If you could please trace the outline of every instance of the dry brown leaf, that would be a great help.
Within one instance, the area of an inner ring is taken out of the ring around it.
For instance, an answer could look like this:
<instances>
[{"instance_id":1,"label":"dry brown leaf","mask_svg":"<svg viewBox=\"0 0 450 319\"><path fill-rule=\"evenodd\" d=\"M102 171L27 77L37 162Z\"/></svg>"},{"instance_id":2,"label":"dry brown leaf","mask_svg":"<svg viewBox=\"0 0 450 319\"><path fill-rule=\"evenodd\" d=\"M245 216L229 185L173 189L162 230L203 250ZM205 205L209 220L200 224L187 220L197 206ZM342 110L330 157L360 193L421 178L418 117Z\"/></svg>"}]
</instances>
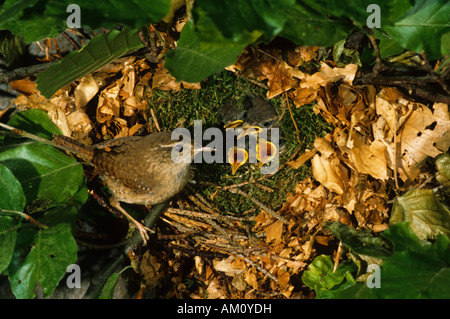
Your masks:
<instances>
[{"instance_id":1,"label":"dry brown leaf","mask_svg":"<svg viewBox=\"0 0 450 319\"><path fill-rule=\"evenodd\" d=\"M197 90L201 89L201 84L199 83L188 83L190 82L181 81L181 83L185 89L193 89Z\"/></svg>"},{"instance_id":2,"label":"dry brown leaf","mask_svg":"<svg viewBox=\"0 0 450 319\"><path fill-rule=\"evenodd\" d=\"M237 260L232 256L230 256L227 258L219 261L217 260L213 260L213 264L215 269L218 271L224 272L227 276L234 276L240 273L246 268L245 264L240 263L235 261Z\"/></svg>"},{"instance_id":3,"label":"dry brown leaf","mask_svg":"<svg viewBox=\"0 0 450 319\"><path fill-rule=\"evenodd\" d=\"M295 169L297 169L302 166L303 166L304 163L310 159L317 153L317 149L313 148L315 149L309 150L307 150L296 159L293 161L288 161L290 162L286 163Z\"/></svg>"},{"instance_id":4,"label":"dry brown leaf","mask_svg":"<svg viewBox=\"0 0 450 319\"><path fill-rule=\"evenodd\" d=\"M316 46L299 46L295 48L295 49L288 52L288 63L294 66L299 66L304 63L302 62L307 62L316 58L317 56L317 50L320 48Z\"/></svg>"},{"instance_id":5,"label":"dry brown leaf","mask_svg":"<svg viewBox=\"0 0 450 319\"><path fill-rule=\"evenodd\" d=\"M269 243L273 241L275 245L279 244L281 242L283 229L283 222L279 220L277 220L266 228L265 230L266 234L266 242Z\"/></svg>"},{"instance_id":6,"label":"dry brown leaf","mask_svg":"<svg viewBox=\"0 0 450 319\"><path fill-rule=\"evenodd\" d=\"M245 290L247 285L245 280L244 275L245 274L241 273L233 277L232 282L231 281L232 286L236 288L236 289L240 291L244 291Z\"/></svg>"},{"instance_id":7,"label":"dry brown leaf","mask_svg":"<svg viewBox=\"0 0 450 319\"><path fill-rule=\"evenodd\" d=\"M81 110L76 110L68 115L67 118L67 123L72 133L71 136L77 140L81 140L85 138L91 130L92 129L91 122L89 118L85 112Z\"/></svg>"},{"instance_id":8,"label":"dry brown leaf","mask_svg":"<svg viewBox=\"0 0 450 319\"><path fill-rule=\"evenodd\" d=\"M421 165L425 161L427 157L434 157L448 150L450 143L450 122L448 110L448 105L441 103L434 103L433 108L434 112L427 107L421 104L408 101L397 89L389 88L380 91L375 100L377 114L380 116L374 126L374 135L379 140L386 145L389 156L389 163L392 170L397 172L403 181L412 180L419 174ZM394 139L397 134L397 140Z\"/></svg>"},{"instance_id":9,"label":"dry brown leaf","mask_svg":"<svg viewBox=\"0 0 450 319\"><path fill-rule=\"evenodd\" d=\"M152 79L152 89L170 90L175 92L179 91L181 87L181 83L176 81L175 77L172 76L167 69L163 68L162 68L156 73L155 73Z\"/></svg>"},{"instance_id":10,"label":"dry brown leaf","mask_svg":"<svg viewBox=\"0 0 450 319\"><path fill-rule=\"evenodd\" d=\"M344 193L347 188L346 177L346 170L337 158L325 158L317 153L312 159L312 169L314 178L324 186L330 190L340 195Z\"/></svg>"},{"instance_id":11,"label":"dry brown leaf","mask_svg":"<svg viewBox=\"0 0 450 319\"><path fill-rule=\"evenodd\" d=\"M244 279L246 283L250 285L253 289L257 289L258 287L257 278L254 272L253 273L253 269L247 269L244 273Z\"/></svg>"},{"instance_id":12,"label":"dry brown leaf","mask_svg":"<svg viewBox=\"0 0 450 319\"><path fill-rule=\"evenodd\" d=\"M99 87L97 82L92 75L87 75L81 79L74 91L75 101L75 106L78 108L86 106L89 101L98 93Z\"/></svg>"},{"instance_id":13,"label":"dry brown leaf","mask_svg":"<svg viewBox=\"0 0 450 319\"><path fill-rule=\"evenodd\" d=\"M37 84L33 81L31 81L28 76L27 78L22 79L9 82L9 84L11 88L20 93L28 96L37 93Z\"/></svg>"},{"instance_id":14,"label":"dry brown leaf","mask_svg":"<svg viewBox=\"0 0 450 319\"><path fill-rule=\"evenodd\" d=\"M224 288L218 281L218 279L214 278L209 284L206 290L209 299L226 299L227 297L226 293L224 292Z\"/></svg>"},{"instance_id":15,"label":"dry brown leaf","mask_svg":"<svg viewBox=\"0 0 450 319\"><path fill-rule=\"evenodd\" d=\"M285 62L276 60L269 63L267 63L261 67L263 76L268 79L268 84L269 90L266 95L268 99L272 99L272 98L297 86L297 80L294 79L292 75L293 68Z\"/></svg>"},{"instance_id":16,"label":"dry brown leaf","mask_svg":"<svg viewBox=\"0 0 450 319\"><path fill-rule=\"evenodd\" d=\"M359 173L368 174L378 179L384 180L388 179L387 155L386 146L380 141L375 141L367 145L363 140L359 134L354 134L352 140L352 147L348 150L349 159Z\"/></svg>"}]
</instances>

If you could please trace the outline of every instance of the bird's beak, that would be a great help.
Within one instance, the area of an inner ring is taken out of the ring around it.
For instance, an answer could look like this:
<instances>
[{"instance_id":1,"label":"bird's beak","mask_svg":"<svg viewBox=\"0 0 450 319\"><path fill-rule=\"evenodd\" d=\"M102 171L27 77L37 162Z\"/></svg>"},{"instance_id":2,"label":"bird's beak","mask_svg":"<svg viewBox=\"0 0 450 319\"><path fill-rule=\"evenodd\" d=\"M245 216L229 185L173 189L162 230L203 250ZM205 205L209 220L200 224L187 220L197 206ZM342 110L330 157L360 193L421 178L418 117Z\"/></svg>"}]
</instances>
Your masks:
<instances>
[{"instance_id":1,"label":"bird's beak","mask_svg":"<svg viewBox=\"0 0 450 319\"><path fill-rule=\"evenodd\" d=\"M228 162L232 165L232 175L234 175L238 168L243 165L247 161L248 157L248 152L244 149L235 147L229 149L227 154L228 158Z\"/></svg>"},{"instance_id":2,"label":"bird's beak","mask_svg":"<svg viewBox=\"0 0 450 319\"><path fill-rule=\"evenodd\" d=\"M258 126L254 126L246 125L244 123L243 129L244 127L244 131L243 131L238 135L237 139L239 139L245 136L249 135L253 135L258 136L259 134L262 130L262 128Z\"/></svg>"},{"instance_id":3,"label":"bird's beak","mask_svg":"<svg viewBox=\"0 0 450 319\"><path fill-rule=\"evenodd\" d=\"M206 147L193 148L193 151L196 153L203 152L207 152L214 151L215 149L215 148L204 146Z\"/></svg>"},{"instance_id":4,"label":"bird's beak","mask_svg":"<svg viewBox=\"0 0 450 319\"><path fill-rule=\"evenodd\" d=\"M276 156L278 151L276 146L271 142L267 141L263 139L259 139L259 140L256 147L257 154L257 158L259 162L260 167L269 161Z\"/></svg>"},{"instance_id":5,"label":"bird's beak","mask_svg":"<svg viewBox=\"0 0 450 319\"><path fill-rule=\"evenodd\" d=\"M232 121L225 124L224 127L225 129L229 129L239 127L245 122L241 120L234 120L236 121Z\"/></svg>"}]
</instances>

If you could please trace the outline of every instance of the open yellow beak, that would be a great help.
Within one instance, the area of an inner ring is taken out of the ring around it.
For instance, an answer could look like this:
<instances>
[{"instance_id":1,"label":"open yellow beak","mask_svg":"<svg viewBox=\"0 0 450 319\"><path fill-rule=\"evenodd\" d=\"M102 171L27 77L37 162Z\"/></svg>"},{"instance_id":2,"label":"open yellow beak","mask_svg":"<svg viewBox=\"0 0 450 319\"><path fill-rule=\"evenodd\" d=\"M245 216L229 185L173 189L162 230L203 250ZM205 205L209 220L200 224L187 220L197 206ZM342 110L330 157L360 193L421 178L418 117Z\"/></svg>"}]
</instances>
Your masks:
<instances>
[{"instance_id":1,"label":"open yellow beak","mask_svg":"<svg viewBox=\"0 0 450 319\"><path fill-rule=\"evenodd\" d=\"M259 139L256 148L257 154L257 158L259 162L259 167L270 161L270 160L276 156L278 151L275 145L272 143L263 139Z\"/></svg>"},{"instance_id":2,"label":"open yellow beak","mask_svg":"<svg viewBox=\"0 0 450 319\"><path fill-rule=\"evenodd\" d=\"M258 126L252 126L244 124L243 126L244 130L238 135L237 139L239 139L245 136L250 135L254 135L258 136L260 134L258 133L262 131L262 128Z\"/></svg>"},{"instance_id":3,"label":"open yellow beak","mask_svg":"<svg viewBox=\"0 0 450 319\"><path fill-rule=\"evenodd\" d=\"M235 147L229 149L227 155L229 163L232 165L232 175L234 175L238 168L244 164L248 159L248 152L244 149Z\"/></svg>"},{"instance_id":4,"label":"open yellow beak","mask_svg":"<svg viewBox=\"0 0 450 319\"><path fill-rule=\"evenodd\" d=\"M236 128L242 126L242 124L245 122L242 120L234 120L236 121L229 122L224 125L224 128L227 129Z\"/></svg>"}]
</instances>

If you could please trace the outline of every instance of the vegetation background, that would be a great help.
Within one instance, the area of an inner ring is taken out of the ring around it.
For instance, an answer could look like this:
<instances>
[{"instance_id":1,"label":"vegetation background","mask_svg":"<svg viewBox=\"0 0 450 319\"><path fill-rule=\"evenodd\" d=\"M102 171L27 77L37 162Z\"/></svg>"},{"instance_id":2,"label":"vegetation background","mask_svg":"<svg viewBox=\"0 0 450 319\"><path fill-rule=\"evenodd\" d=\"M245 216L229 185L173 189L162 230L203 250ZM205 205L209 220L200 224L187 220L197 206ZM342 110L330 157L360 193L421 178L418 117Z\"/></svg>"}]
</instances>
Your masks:
<instances>
[{"instance_id":1,"label":"vegetation background","mask_svg":"<svg viewBox=\"0 0 450 319\"><path fill-rule=\"evenodd\" d=\"M138 135L181 127L192 128L194 119L202 119L204 127L223 126L222 107L230 101L238 111L245 108L245 96L263 96L279 114L274 125L282 129L285 143L279 152L281 167L275 175L260 175L258 164L244 164L233 175L229 164L196 165L196 183L164 206L153 207L150 213L145 207L126 206L138 218L148 218L163 210L149 246L142 247L127 225L110 213L102 200L109 193L92 171L72 157L48 145L3 131L0 137L0 265L2 297L25 298L253 298L450 298L450 213L448 207L450 125L449 114L450 2L441 0L351 1L340 2L299 0L185 1L78 1L81 28L67 29L67 21L77 21L77 10L66 10L73 1L28 0L8 0L0 2L0 82L14 99L0 114L3 123L46 139L60 133L88 144L116 137ZM67 289L68 266L75 263L82 267L82 289ZM367 280L375 282L378 275L382 282L381 288L369 288ZM368 271L368 265L378 265L374 273Z\"/></svg>"}]
</instances>

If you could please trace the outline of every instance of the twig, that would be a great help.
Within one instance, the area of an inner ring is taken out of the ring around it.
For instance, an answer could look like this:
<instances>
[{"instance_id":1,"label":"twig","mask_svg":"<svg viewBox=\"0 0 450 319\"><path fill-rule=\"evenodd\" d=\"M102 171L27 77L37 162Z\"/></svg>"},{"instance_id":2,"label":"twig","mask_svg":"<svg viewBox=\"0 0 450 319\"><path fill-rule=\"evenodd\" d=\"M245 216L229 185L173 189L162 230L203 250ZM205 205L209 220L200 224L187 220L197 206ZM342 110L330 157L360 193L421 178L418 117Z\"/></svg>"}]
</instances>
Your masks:
<instances>
[{"instance_id":1,"label":"twig","mask_svg":"<svg viewBox=\"0 0 450 319\"><path fill-rule=\"evenodd\" d=\"M278 278L277 278L268 271L256 263L253 262L253 261L241 254L237 254L237 256L242 258L253 267L257 269L259 271L264 274L272 280L278 283Z\"/></svg>"},{"instance_id":2,"label":"twig","mask_svg":"<svg viewBox=\"0 0 450 319\"><path fill-rule=\"evenodd\" d=\"M300 132L298 128L297 124L295 120L289 103L287 94L285 91L285 97L289 112L293 123L296 131L296 134L297 140L300 146L303 144L300 139Z\"/></svg>"},{"instance_id":3,"label":"twig","mask_svg":"<svg viewBox=\"0 0 450 319\"><path fill-rule=\"evenodd\" d=\"M129 251L134 251L139 246L142 241L142 237L140 236L139 232L135 232L130 240L126 244L123 249L123 253L118 256L112 263L106 265L97 273L98 275L94 277L87 291L83 297L85 299L92 299L96 297L100 292L104 286L109 277L114 273L119 271L128 256ZM144 225L148 227L152 227L155 222L162 213L168 206L168 202L164 202L154 206L151 211L144 220Z\"/></svg>"},{"instance_id":4,"label":"twig","mask_svg":"<svg viewBox=\"0 0 450 319\"><path fill-rule=\"evenodd\" d=\"M153 108L150 108L150 112L154 121L156 127L159 133L161 130L161 129L159 125L159 123L155 114Z\"/></svg>"},{"instance_id":5,"label":"twig","mask_svg":"<svg viewBox=\"0 0 450 319\"><path fill-rule=\"evenodd\" d=\"M76 41L69 35L68 35L66 31L64 31L62 32L62 36L64 36L71 44L74 48L76 50L80 50L80 47Z\"/></svg>"},{"instance_id":6,"label":"twig","mask_svg":"<svg viewBox=\"0 0 450 319\"><path fill-rule=\"evenodd\" d=\"M57 148L66 150L65 146L59 145L57 144L52 141L33 134L13 127L6 124L0 122L0 127L1 127L10 131L16 135L19 136L31 139L35 141L41 142Z\"/></svg>"},{"instance_id":7,"label":"twig","mask_svg":"<svg viewBox=\"0 0 450 319\"><path fill-rule=\"evenodd\" d=\"M27 220L33 224L39 227L44 229L48 228L48 226L39 222L29 215L19 211L12 210L0 209L0 211L1 213L14 214L18 215ZM0 234L3 234L5 232L0 232ZM7 231L9 231L8 229Z\"/></svg>"},{"instance_id":8,"label":"twig","mask_svg":"<svg viewBox=\"0 0 450 319\"><path fill-rule=\"evenodd\" d=\"M421 65L427 71L430 76L440 84L444 91L448 94L450 94L450 89L449 91L448 85L442 78L435 73L433 68L430 63L426 54L423 50L421 53L421 54L423 61Z\"/></svg>"},{"instance_id":9,"label":"twig","mask_svg":"<svg viewBox=\"0 0 450 319\"><path fill-rule=\"evenodd\" d=\"M334 263L333 269L333 273L334 273L338 266L341 254L342 246L342 241L340 241L338 247L335 258Z\"/></svg>"},{"instance_id":10,"label":"twig","mask_svg":"<svg viewBox=\"0 0 450 319\"><path fill-rule=\"evenodd\" d=\"M15 69L9 72L0 72L0 84L7 83L8 83L15 80L22 79L39 72L44 70L48 68L54 62L49 62L45 63L37 64L30 66Z\"/></svg>"},{"instance_id":11,"label":"twig","mask_svg":"<svg viewBox=\"0 0 450 319\"><path fill-rule=\"evenodd\" d=\"M254 203L256 205L270 214L277 219L281 221L285 224L288 224L288 222L285 218L281 216L271 209L260 202L258 201L254 198L250 196L246 193L239 189L229 189L230 192L239 194L240 195L248 199Z\"/></svg>"}]
</instances>

